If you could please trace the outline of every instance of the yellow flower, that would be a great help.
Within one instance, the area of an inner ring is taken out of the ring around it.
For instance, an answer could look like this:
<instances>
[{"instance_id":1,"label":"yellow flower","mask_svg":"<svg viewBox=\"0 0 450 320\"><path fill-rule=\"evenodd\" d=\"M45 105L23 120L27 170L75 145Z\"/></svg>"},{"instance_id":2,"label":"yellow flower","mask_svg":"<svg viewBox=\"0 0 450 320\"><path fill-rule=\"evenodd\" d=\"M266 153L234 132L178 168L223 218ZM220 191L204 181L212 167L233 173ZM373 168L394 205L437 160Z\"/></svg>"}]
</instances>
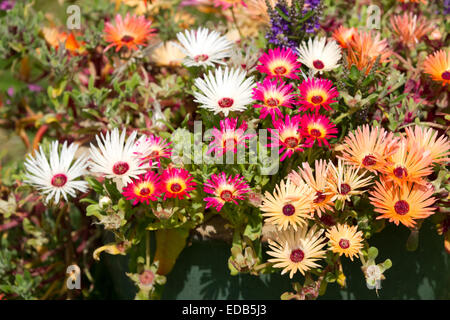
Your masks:
<instances>
[{"instance_id":1,"label":"yellow flower","mask_svg":"<svg viewBox=\"0 0 450 320\"><path fill-rule=\"evenodd\" d=\"M286 183L283 179L279 185L277 185L273 194L273 195L266 191L260 210L264 212L261 216L267 217L266 221L271 224L277 226L279 230L284 230L291 226L296 230L298 226L302 226L306 224L307 219L310 219L311 204L312 204L314 197L313 190L306 185L297 186L288 179Z\"/></svg>"},{"instance_id":2,"label":"yellow flower","mask_svg":"<svg viewBox=\"0 0 450 320\"><path fill-rule=\"evenodd\" d=\"M343 161L339 159L337 168L330 161L330 166L332 169L329 176L328 183L331 190L332 195L331 201L340 200L344 202L349 201L351 196L361 194L365 192L365 190L358 190L370 184L371 184L372 176L364 177L365 173L358 175L360 169L350 166L345 166Z\"/></svg>"},{"instance_id":3,"label":"yellow flower","mask_svg":"<svg viewBox=\"0 0 450 320\"><path fill-rule=\"evenodd\" d=\"M272 251L266 252L273 257L267 261L274 264L273 267L278 268L283 268L281 274L289 273L290 279L298 270L303 276L309 269L320 267L316 262L316 261L325 257L326 251L321 249L326 245L325 238L321 237L323 230L318 231L316 225L309 229L306 224L296 231L291 228L283 231L279 231L271 234L270 238L268 239L269 247Z\"/></svg>"},{"instance_id":4,"label":"yellow flower","mask_svg":"<svg viewBox=\"0 0 450 320\"><path fill-rule=\"evenodd\" d=\"M351 226L339 224L332 227L328 232L327 230L326 236L330 239L329 244L331 250L335 253L339 253L341 257L344 253L347 258L348 256L353 262L353 257L358 255L363 247L362 240L363 242L363 235L361 231L357 231L357 226Z\"/></svg>"}]
</instances>

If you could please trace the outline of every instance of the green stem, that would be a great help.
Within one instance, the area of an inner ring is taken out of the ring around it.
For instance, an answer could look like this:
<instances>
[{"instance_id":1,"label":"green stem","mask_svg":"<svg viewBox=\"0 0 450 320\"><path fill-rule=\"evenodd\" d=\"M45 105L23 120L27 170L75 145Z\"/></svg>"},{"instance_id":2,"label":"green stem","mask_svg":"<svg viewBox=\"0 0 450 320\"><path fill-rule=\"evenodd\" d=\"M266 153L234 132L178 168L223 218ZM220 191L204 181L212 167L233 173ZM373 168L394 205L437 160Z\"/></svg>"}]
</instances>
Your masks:
<instances>
[{"instance_id":1,"label":"green stem","mask_svg":"<svg viewBox=\"0 0 450 320\"><path fill-rule=\"evenodd\" d=\"M150 231L147 231L146 234L146 268L150 268Z\"/></svg>"}]
</instances>

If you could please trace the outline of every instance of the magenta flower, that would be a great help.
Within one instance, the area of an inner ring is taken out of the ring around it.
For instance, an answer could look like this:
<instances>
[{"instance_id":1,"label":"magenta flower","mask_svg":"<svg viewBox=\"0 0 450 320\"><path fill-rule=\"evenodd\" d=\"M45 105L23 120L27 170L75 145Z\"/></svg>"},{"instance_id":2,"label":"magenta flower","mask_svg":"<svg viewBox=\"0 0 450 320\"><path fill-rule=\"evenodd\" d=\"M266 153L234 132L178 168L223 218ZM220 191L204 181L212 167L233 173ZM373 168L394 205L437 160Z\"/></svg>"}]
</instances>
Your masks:
<instances>
[{"instance_id":1,"label":"magenta flower","mask_svg":"<svg viewBox=\"0 0 450 320\"><path fill-rule=\"evenodd\" d=\"M300 130L300 119L301 119L299 115L293 116L291 119L289 115L286 115L283 122L283 119L279 119L274 122L274 129L268 128L272 135L269 139L273 141L267 147L281 146L278 153L282 154L280 161L282 161L287 157L291 157L294 152L300 152L304 151L303 147L308 147L308 145L303 143L302 140L303 139Z\"/></svg>"},{"instance_id":2,"label":"magenta flower","mask_svg":"<svg viewBox=\"0 0 450 320\"><path fill-rule=\"evenodd\" d=\"M218 175L212 174L210 179L204 184L204 192L214 195L211 197L207 197L203 200L207 202L206 209L210 207L215 207L218 212L222 209L223 205L227 202L232 202L238 204L236 200L243 200L245 195L250 191L250 187L248 185L245 181L243 177L238 174L234 175L234 179L231 175L227 177L225 173L223 172Z\"/></svg>"},{"instance_id":3,"label":"magenta flower","mask_svg":"<svg viewBox=\"0 0 450 320\"><path fill-rule=\"evenodd\" d=\"M306 111L310 110L318 114L320 107L322 107L327 110L333 110L329 105L332 103L337 102L334 98L338 97L339 94L331 81L327 79L313 78L309 78L301 83L299 87L300 93L299 99L300 107L299 109L302 111Z\"/></svg>"},{"instance_id":4,"label":"magenta flower","mask_svg":"<svg viewBox=\"0 0 450 320\"><path fill-rule=\"evenodd\" d=\"M282 118L282 114L279 107L283 106L288 108L292 108L292 104L295 103L294 97L296 97L292 94L293 88L291 84L287 84L283 81L272 80L266 77L262 83L257 83L257 87L253 89L253 99L257 100L262 101L262 103L253 105L256 108L261 108L260 115L260 119L264 119L267 115L271 115L273 121L275 121L275 115Z\"/></svg>"},{"instance_id":5,"label":"magenta flower","mask_svg":"<svg viewBox=\"0 0 450 320\"><path fill-rule=\"evenodd\" d=\"M259 62L262 63L255 68L260 72L267 74L269 78L279 78L299 79L296 73L300 72L300 68L301 64L297 61L298 57L291 49L287 48L276 48L274 49L270 49L260 57Z\"/></svg>"},{"instance_id":6,"label":"magenta flower","mask_svg":"<svg viewBox=\"0 0 450 320\"><path fill-rule=\"evenodd\" d=\"M321 115L312 115L306 114L302 116L300 125L301 131L302 136L306 139L305 143L312 146L316 140L320 147L322 143L329 147L330 146L327 140L331 138L335 138L338 131L334 124L330 121L328 117Z\"/></svg>"},{"instance_id":7,"label":"magenta flower","mask_svg":"<svg viewBox=\"0 0 450 320\"><path fill-rule=\"evenodd\" d=\"M220 122L220 130L214 127L212 131L213 137L213 141L209 145L208 154L214 151L218 155L222 155L228 151L233 151L233 153L237 153L237 146L242 145L245 149L247 146L245 141L257 135L254 134L246 134L245 132L247 129L247 124L244 120L238 129L237 126L238 118L226 118Z\"/></svg>"}]
</instances>

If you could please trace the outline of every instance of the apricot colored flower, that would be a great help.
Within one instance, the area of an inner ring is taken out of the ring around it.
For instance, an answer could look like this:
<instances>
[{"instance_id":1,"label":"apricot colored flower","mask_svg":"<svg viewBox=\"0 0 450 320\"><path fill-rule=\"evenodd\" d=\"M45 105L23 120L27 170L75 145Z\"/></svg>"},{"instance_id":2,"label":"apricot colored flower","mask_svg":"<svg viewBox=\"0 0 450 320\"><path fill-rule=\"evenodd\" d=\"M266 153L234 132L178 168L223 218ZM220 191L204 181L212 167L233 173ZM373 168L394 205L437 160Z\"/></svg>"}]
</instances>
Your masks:
<instances>
[{"instance_id":1,"label":"apricot colored flower","mask_svg":"<svg viewBox=\"0 0 450 320\"><path fill-rule=\"evenodd\" d=\"M355 27L347 28L343 26L341 26L336 29L335 29L333 33L333 37L339 44L342 48L347 48L353 36L357 33L357 29Z\"/></svg>"},{"instance_id":2,"label":"apricot colored flower","mask_svg":"<svg viewBox=\"0 0 450 320\"><path fill-rule=\"evenodd\" d=\"M145 46L148 40L156 29L151 28L152 21L146 20L144 16L137 16L135 15L131 16L127 14L124 20L118 13L115 18L115 25L113 25L109 22L106 23L104 28L106 42L110 43L105 49L105 51L116 45L116 52L120 50L122 47L126 47L131 50L138 50L139 45Z\"/></svg>"},{"instance_id":3,"label":"apricot colored flower","mask_svg":"<svg viewBox=\"0 0 450 320\"><path fill-rule=\"evenodd\" d=\"M360 31L355 33L349 42L347 50L347 59L349 67L354 64L361 72L364 68L367 75L371 69L378 58L380 63L389 62L389 57L392 53L388 46L387 39L380 40L380 35L369 32Z\"/></svg>"},{"instance_id":4,"label":"apricot colored flower","mask_svg":"<svg viewBox=\"0 0 450 320\"><path fill-rule=\"evenodd\" d=\"M426 189L417 185L409 184L401 187L383 180L380 182L377 181L374 190L370 192L371 197L369 197L371 204L375 207L374 211L381 214L375 219L389 219L389 222L393 222L398 226L400 222L407 227L414 227L416 223L415 219L423 219L435 213L434 211L436 208L432 207L436 199L432 197L433 193L433 189Z\"/></svg>"},{"instance_id":5,"label":"apricot colored flower","mask_svg":"<svg viewBox=\"0 0 450 320\"><path fill-rule=\"evenodd\" d=\"M416 125L414 128L410 127L406 127L405 129L407 136L408 144L412 149L415 144L421 149L423 153L428 152L430 155L432 163L444 163L450 161L450 142L447 136L441 135L438 139L438 132L430 127L426 129Z\"/></svg>"},{"instance_id":6,"label":"apricot colored flower","mask_svg":"<svg viewBox=\"0 0 450 320\"><path fill-rule=\"evenodd\" d=\"M293 171L287 176L295 185L300 186L305 184L312 188L315 193L312 205L312 211L317 213L319 217L327 210L332 210L333 202L332 200L333 196L328 184L329 166L325 160L321 159L322 160L316 160L314 166L314 174L308 162L301 163L303 168L298 167L298 172Z\"/></svg>"},{"instance_id":7,"label":"apricot colored flower","mask_svg":"<svg viewBox=\"0 0 450 320\"><path fill-rule=\"evenodd\" d=\"M405 13L402 15L397 15L391 16L390 21L392 28L393 32L404 45L411 47L415 46L421 39L425 35L431 32L433 27L428 23L424 17L415 15L411 13Z\"/></svg>"},{"instance_id":8,"label":"apricot colored flower","mask_svg":"<svg viewBox=\"0 0 450 320\"><path fill-rule=\"evenodd\" d=\"M426 182L422 179L432 173L432 168L431 166L432 160L430 156L430 152L424 151L416 145L412 144L408 145L407 140L403 137L399 143L398 151L386 160L380 170L380 171L385 177L386 181L391 181L399 185L403 185L408 182L413 183L423 184Z\"/></svg>"},{"instance_id":9,"label":"apricot colored flower","mask_svg":"<svg viewBox=\"0 0 450 320\"><path fill-rule=\"evenodd\" d=\"M432 54L428 55L426 59L423 64L423 69L425 73L429 74L434 81L438 82L442 82L442 86L450 83L450 53L447 48L446 51L442 50L437 51Z\"/></svg>"},{"instance_id":10,"label":"apricot colored flower","mask_svg":"<svg viewBox=\"0 0 450 320\"><path fill-rule=\"evenodd\" d=\"M351 132L346 136L342 145L342 155L337 157L344 159L348 164L364 168L373 172L380 170L386 159L397 151L398 146L397 141L392 132L387 132L384 128L376 127L371 127L368 125L364 125L357 128L355 132Z\"/></svg>"}]
</instances>

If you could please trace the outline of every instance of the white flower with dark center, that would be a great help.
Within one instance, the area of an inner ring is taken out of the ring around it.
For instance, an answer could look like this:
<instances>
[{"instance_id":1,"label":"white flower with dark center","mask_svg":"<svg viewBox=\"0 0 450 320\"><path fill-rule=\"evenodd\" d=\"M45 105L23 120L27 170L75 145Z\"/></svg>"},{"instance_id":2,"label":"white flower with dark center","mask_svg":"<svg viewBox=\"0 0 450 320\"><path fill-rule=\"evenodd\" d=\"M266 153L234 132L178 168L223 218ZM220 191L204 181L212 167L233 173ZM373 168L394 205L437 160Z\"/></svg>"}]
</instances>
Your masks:
<instances>
[{"instance_id":1,"label":"white flower with dark center","mask_svg":"<svg viewBox=\"0 0 450 320\"><path fill-rule=\"evenodd\" d=\"M201 104L200 107L212 111L216 114L222 112L226 117L232 111L241 111L245 110L247 105L252 103L252 89L254 86L253 76L246 79L246 73L244 70L230 69L227 67L224 69L220 68L216 69L214 75L210 70L205 79L197 78L195 81L195 86L202 92L194 92L195 101Z\"/></svg>"},{"instance_id":2,"label":"white flower with dark center","mask_svg":"<svg viewBox=\"0 0 450 320\"><path fill-rule=\"evenodd\" d=\"M325 37L322 38L316 37L313 39L309 38L308 42L304 41L301 43L298 49L299 57L298 61L307 66L311 70L312 74L319 72L320 74L325 71L329 71L334 69L339 66L339 61L341 58L341 49L335 40L331 40L327 41Z\"/></svg>"},{"instance_id":3,"label":"white flower with dark center","mask_svg":"<svg viewBox=\"0 0 450 320\"><path fill-rule=\"evenodd\" d=\"M214 66L214 63L224 64L223 59L230 56L233 43L222 36L216 31L211 31L205 28L200 28L196 30L187 30L184 32L178 32L177 37L181 44L180 49L186 54L186 58L184 60L184 64L189 67L192 66Z\"/></svg>"},{"instance_id":4,"label":"white flower with dark center","mask_svg":"<svg viewBox=\"0 0 450 320\"><path fill-rule=\"evenodd\" d=\"M119 191L128 183L132 181L131 178L138 178L139 175L145 173L149 167L149 161L142 163L136 154L137 148L135 142L137 133L135 130L125 141L126 133L124 129L120 135L118 128L114 128L111 132L107 131L106 136L102 134L96 136L98 147L95 147L91 144L90 150L91 158L90 168L91 172L100 174L115 181Z\"/></svg>"},{"instance_id":5,"label":"white flower with dark center","mask_svg":"<svg viewBox=\"0 0 450 320\"><path fill-rule=\"evenodd\" d=\"M74 161L75 156L78 146L72 143L69 147L65 141L59 153L59 143L55 141L51 143L49 158L47 158L42 147L36 152L35 156L29 155L25 162L26 173L25 178L25 182L29 183L37 188L42 194L47 195L45 202L53 199L56 205L62 196L67 202L68 196L75 197L77 191L86 192L88 188L88 182L76 179L87 173L87 157L83 155Z\"/></svg>"}]
</instances>

